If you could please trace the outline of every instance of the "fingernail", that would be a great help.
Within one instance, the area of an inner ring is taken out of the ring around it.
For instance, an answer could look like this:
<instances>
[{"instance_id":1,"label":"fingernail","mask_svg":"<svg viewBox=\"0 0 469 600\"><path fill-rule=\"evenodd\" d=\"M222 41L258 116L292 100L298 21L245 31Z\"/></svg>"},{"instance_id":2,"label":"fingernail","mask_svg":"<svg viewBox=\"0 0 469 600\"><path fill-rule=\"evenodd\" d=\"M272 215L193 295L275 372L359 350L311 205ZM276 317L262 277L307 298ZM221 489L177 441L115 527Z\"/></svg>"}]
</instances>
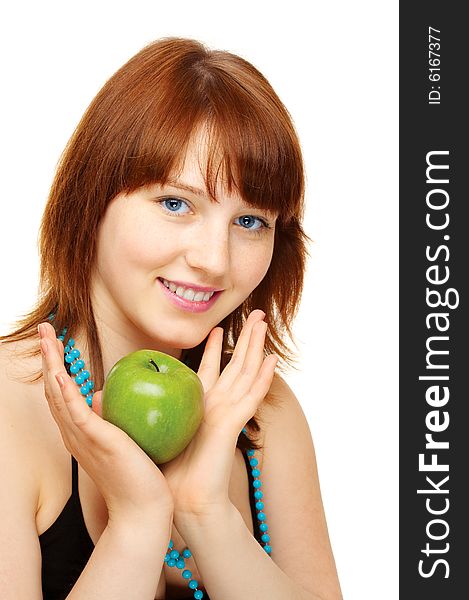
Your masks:
<instances>
[{"instance_id":1,"label":"fingernail","mask_svg":"<svg viewBox=\"0 0 469 600\"><path fill-rule=\"evenodd\" d=\"M45 339L41 339L40 344L41 350L44 355L46 355L48 351L47 344L46 340Z\"/></svg>"},{"instance_id":2,"label":"fingernail","mask_svg":"<svg viewBox=\"0 0 469 600\"><path fill-rule=\"evenodd\" d=\"M59 384L60 388L63 389L65 384L64 381L63 377L60 375L55 375L56 379Z\"/></svg>"},{"instance_id":3,"label":"fingernail","mask_svg":"<svg viewBox=\"0 0 469 600\"><path fill-rule=\"evenodd\" d=\"M39 324L38 327L38 332L41 339L45 336L44 335L43 328L41 324Z\"/></svg>"}]
</instances>

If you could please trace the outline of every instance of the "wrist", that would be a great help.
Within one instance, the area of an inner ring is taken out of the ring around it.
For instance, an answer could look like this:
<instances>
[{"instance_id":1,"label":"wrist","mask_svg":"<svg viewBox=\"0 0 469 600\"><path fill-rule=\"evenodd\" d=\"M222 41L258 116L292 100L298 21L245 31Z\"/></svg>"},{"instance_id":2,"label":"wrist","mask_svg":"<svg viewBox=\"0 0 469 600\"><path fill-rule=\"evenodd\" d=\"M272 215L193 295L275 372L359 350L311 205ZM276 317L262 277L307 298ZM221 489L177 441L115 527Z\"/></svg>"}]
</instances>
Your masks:
<instances>
[{"instance_id":1,"label":"wrist","mask_svg":"<svg viewBox=\"0 0 469 600\"><path fill-rule=\"evenodd\" d=\"M174 523L180 532L188 528L208 528L215 524L217 527L224 521L231 518L239 512L229 499L226 502L196 507L189 509L176 508L173 517Z\"/></svg>"},{"instance_id":2,"label":"wrist","mask_svg":"<svg viewBox=\"0 0 469 600\"><path fill-rule=\"evenodd\" d=\"M138 535L149 531L153 531L157 528L161 528L167 525L171 526L174 514L174 509L172 505L157 505L153 508L138 509L140 508L135 506L135 510L128 510L119 512L109 510L108 527L116 530L134 532Z\"/></svg>"}]
</instances>

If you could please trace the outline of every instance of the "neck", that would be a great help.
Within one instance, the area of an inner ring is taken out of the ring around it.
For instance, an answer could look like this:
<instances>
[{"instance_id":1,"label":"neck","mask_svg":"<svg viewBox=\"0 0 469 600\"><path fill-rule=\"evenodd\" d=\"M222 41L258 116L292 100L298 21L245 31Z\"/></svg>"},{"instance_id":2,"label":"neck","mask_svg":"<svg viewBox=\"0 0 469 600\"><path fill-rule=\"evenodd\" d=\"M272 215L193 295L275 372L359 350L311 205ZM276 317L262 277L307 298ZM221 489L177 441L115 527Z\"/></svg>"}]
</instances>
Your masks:
<instances>
[{"instance_id":1,"label":"neck","mask_svg":"<svg viewBox=\"0 0 469 600\"><path fill-rule=\"evenodd\" d=\"M110 370L116 362L129 353L142 349L148 349L160 351L181 360L182 356L182 349L167 346L147 336L142 332L128 331L124 326L122 329L113 327L103 321L97 322L98 336L100 341L102 354L103 364L104 378L106 378ZM70 335L75 339L76 346L80 351L87 365L89 364L90 356L90 344L82 327L76 332L70 331Z\"/></svg>"}]
</instances>

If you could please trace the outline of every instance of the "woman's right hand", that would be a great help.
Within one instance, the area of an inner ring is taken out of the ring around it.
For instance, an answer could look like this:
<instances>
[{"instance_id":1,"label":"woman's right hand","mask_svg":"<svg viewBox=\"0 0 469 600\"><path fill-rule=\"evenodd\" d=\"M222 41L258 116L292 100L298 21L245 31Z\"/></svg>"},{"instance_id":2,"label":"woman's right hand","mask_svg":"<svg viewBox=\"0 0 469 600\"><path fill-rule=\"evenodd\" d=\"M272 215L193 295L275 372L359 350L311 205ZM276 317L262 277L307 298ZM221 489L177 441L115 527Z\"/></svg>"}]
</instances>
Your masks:
<instances>
[{"instance_id":1,"label":"woman's right hand","mask_svg":"<svg viewBox=\"0 0 469 600\"><path fill-rule=\"evenodd\" d=\"M56 332L50 323L41 323L40 328L42 359L45 395L51 412L60 430L65 446L92 479L106 502L110 521L154 515L166 511L172 515L173 503L171 492L162 473L148 456L124 431L101 418L97 413L101 404L101 391L94 394L92 411L88 406L76 383L70 378L64 366L64 347L61 341L56 338ZM62 388L57 377L62 378L64 384Z\"/></svg>"}]
</instances>

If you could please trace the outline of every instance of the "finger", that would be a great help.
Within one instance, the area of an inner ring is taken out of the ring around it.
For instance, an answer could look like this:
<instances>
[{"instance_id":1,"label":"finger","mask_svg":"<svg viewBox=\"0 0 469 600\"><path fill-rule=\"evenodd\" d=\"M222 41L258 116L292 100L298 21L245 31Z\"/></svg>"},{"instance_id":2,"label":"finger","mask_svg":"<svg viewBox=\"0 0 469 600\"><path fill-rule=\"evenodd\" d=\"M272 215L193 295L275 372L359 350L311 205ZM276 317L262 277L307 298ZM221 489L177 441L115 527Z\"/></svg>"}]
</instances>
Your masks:
<instances>
[{"instance_id":1,"label":"finger","mask_svg":"<svg viewBox=\"0 0 469 600\"><path fill-rule=\"evenodd\" d=\"M244 362L246 352L248 347L252 329L255 323L261 320L265 317L265 313L257 308L256 310L252 311L243 327L235 347L233 354L229 363L223 372L221 377L227 383L226 379L231 382L239 372Z\"/></svg>"},{"instance_id":2,"label":"finger","mask_svg":"<svg viewBox=\"0 0 469 600\"><path fill-rule=\"evenodd\" d=\"M215 327L210 333L206 343L205 349L199 367L197 374L201 381L205 392L209 391L215 384L218 380L220 375L220 365L223 342L224 329L220 327Z\"/></svg>"},{"instance_id":3,"label":"finger","mask_svg":"<svg viewBox=\"0 0 469 600\"><path fill-rule=\"evenodd\" d=\"M236 395L241 399L243 395L248 392L258 376L264 360L265 335L267 330L267 324L263 321L257 321L254 325L251 331L251 335L243 364L233 384L236 388Z\"/></svg>"},{"instance_id":4,"label":"finger","mask_svg":"<svg viewBox=\"0 0 469 600\"><path fill-rule=\"evenodd\" d=\"M40 341L41 346L42 364L44 383L44 394L48 403L49 409L53 417L57 424L65 444L67 448L70 448L70 443L74 436L71 432L70 427L71 421L67 410L66 410L60 390L53 374L58 369L54 364L54 351L56 344L46 337Z\"/></svg>"},{"instance_id":5,"label":"finger","mask_svg":"<svg viewBox=\"0 0 469 600\"><path fill-rule=\"evenodd\" d=\"M66 372L57 374L57 382L60 387L65 406L69 414L71 422L76 446L80 447L84 444L92 443L95 448L107 449L115 444L115 431L120 429L114 425L102 419L95 411L91 410L83 396L79 391L76 384ZM95 393L93 397L97 396L99 409L100 411L101 403L102 390Z\"/></svg>"},{"instance_id":6,"label":"finger","mask_svg":"<svg viewBox=\"0 0 469 600\"><path fill-rule=\"evenodd\" d=\"M55 419L66 421L68 416L59 387L55 379L55 373L66 372L63 363L63 357L59 353L55 332L49 324L43 323L43 337L40 342L42 354L42 362L44 378L44 386L46 398L49 404L49 407Z\"/></svg>"},{"instance_id":7,"label":"finger","mask_svg":"<svg viewBox=\"0 0 469 600\"><path fill-rule=\"evenodd\" d=\"M60 388L65 407L69 414L72 425L80 429L85 429L94 418L99 418L88 406L83 396L79 391L75 383L66 372L62 372L55 375Z\"/></svg>"},{"instance_id":8,"label":"finger","mask_svg":"<svg viewBox=\"0 0 469 600\"><path fill-rule=\"evenodd\" d=\"M229 368L232 371L239 370L243 364L247 349L249 345L249 340L251 336L251 331L254 325L265 317L265 313L261 310L257 309L251 312L246 322L243 326L234 350L231 359L223 373Z\"/></svg>"},{"instance_id":9,"label":"finger","mask_svg":"<svg viewBox=\"0 0 469 600\"><path fill-rule=\"evenodd\" d=\"M84 411L91 412L83 396L79 391L75 383L68 374L63 364L64 356L64 348L62 342L56 336L54 328L49 324L44 324L43 331L44 337L41 343L45 350L46 365L48 370L47 383L47 391L49 404L54 411L53 415L57 422L63 436L67 436L69 440L76 439L78 432L77 427L82 424L83 420L82 415ZM66 386L66 396L57 377L70 384ZM77 405L82 406L81 413L77 415L74 411ZM77 417L78 422L74 421Z\"/></svg>"},{"instance_id":10,"label":"finger","mask_svg":"<svg viewBox=\"0 0 469 600\"><path fill-rule=\"evenodd\" d=\"M256 411L262 403L265 397L269 391L272 384L273 378L275 373L275 369L279 359L277 355L271 354L265 358L257 377L249 392L244 398L242 404L244 410L245 408L244 422L246 422L255 415Z\"/></svg>"}]
</instances>

